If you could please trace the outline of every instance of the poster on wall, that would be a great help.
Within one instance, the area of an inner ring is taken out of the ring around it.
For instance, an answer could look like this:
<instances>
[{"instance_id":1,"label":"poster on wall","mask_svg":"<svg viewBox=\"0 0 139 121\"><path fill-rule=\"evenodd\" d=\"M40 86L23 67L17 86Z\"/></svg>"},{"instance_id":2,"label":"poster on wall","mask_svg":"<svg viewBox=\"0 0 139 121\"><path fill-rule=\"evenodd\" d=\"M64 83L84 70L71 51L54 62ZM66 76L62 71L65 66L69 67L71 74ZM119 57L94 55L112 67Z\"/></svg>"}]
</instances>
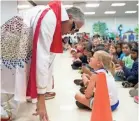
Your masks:
<instances>
[{"instance_id":1,"label":"poster on wall","mask_svg":"<svg viewBox=\"0 0 139 121\"><path fill-rule=\"evenodd\" d=\"M138 24L136 28L135 28L131 26L131 27L124 25L120 24L113 28L108 26L108 23L103 22L99 21L97 22L92 25L92 28L93 34L98 34L102 37L107 40L108 39L117 40L121 39L119 40L130 41L136 41L138 40L139 30L139 26Z\"/></svg>"}]
</instances>

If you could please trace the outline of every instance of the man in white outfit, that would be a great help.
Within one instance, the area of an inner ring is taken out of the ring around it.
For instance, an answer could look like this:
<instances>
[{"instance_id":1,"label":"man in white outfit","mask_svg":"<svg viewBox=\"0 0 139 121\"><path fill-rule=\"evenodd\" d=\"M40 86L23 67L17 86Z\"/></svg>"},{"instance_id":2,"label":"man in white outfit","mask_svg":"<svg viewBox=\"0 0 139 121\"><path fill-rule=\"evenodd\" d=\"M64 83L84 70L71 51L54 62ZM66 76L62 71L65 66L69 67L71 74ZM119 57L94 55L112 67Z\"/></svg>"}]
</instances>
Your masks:
<instances>
[{"instance_id":1,"label":"man in white outfit","mask_svg":"<svg viewBox=\"0 0 139 121\"><path fill-rule=\"evenodd\" d=\"M1 31L2 35L1 40L1 59L2 63L1 68L2 66L1 73L1 104L1 111L2 121L9 121L9 119L14 118L16 115L21 102L26 102L27 96L34 100L32 101L37 101L37 110L35 115L39 115L41 119L49 120L48 117L45 104L45 93L52 89L53 82L52 78L53 62L55 57L55 53L62 53L62 35L70 33L74 33L81 28L84 23L84 14L78 8L74 7L70 8L66 10L63 6L60 1L55 2L51 2L46 6L37 6L27 11L21 15L16 16L11 19L3 25L2 24Z\"/></svg>"}]
</instances>

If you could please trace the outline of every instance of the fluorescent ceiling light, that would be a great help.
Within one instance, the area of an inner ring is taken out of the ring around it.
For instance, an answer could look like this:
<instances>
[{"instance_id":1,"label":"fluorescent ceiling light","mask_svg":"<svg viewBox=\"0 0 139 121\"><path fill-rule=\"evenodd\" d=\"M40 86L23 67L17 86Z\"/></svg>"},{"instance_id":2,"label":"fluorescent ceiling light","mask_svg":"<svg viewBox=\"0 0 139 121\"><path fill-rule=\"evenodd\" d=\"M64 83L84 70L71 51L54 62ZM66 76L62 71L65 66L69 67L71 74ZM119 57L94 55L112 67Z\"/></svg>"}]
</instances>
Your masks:
<instances>
[{"instance_id":1,"label":"fluorescent ceiling light","mask_svg":"<svg viewBox=\"0 0 139 121\"><path fill-rule=\"evenodd\" d=\"M105 14L115 14L117 12L115 11L105 11Z\"/></svg>"},{"instance_id":2,"label":"fluorescent ceiling light","mask_svg":"<svg viewBox=\"0 0 139 121\"><path fill-rule=\"evenodd\" d=\"M29 5L18 5L18 9L24 9L32 7Z\"/></svg>"},{"instance_id":3,"label":"fluorescent ceiling light","mask_svg":"<svg viewBox=\"0 0 139 121\"><path fill-rule=\"evenodd\" d=\"M99 4L97 3L93 3L95 4L86 4L86 7L99 7Z\"/></svg>"},{"instance_id":4,"label":"fluorescent ceiling light","mask_svg":"<svg viewBox=\"0 0 139 121\"><path fill-rule=\"evenodd\" d=\"M139 4L138 2L137 7Z\"/></svg>"},{"instance_id":5,"label":"fluorescent ceiling light","mask_svg":"<svg viewBox=\"0 0 139 121\"><path fill-rule=\"evenodd\" d=\"M132 14L138 12L136 11L127 11L124 13Z\"/></svg>"},{"instance_id":6,"label":"fluorescent ceiling light","mask_svg":"<svg viewBox=\"0 0 139 121\"><path fill-rule=\"evenodd\" d=\"M69 8L74 6L73 5L64 5L65 8Z\"/></svg>"},{"instance_id":7,"label":"fluorescent ceiling light","mask_svg":"<svg viewBox=\"0 0 139 121\"><path fill-rule=\"evenodd\" d=\"M85 15L94 15L96 13L94 12L84 12Z\"/></svg>"},{"instance_id":8,"label":"fluorescent ceiling light","mask_svg":"<svg viewBox=\"0 0 139 121\"><path fill-rule=\"evenodd\" d=\"M123 3L112 3L111 7L112 6L116 7L119 6L125 6L127 4Z\"/></svg>"}]
</instances>

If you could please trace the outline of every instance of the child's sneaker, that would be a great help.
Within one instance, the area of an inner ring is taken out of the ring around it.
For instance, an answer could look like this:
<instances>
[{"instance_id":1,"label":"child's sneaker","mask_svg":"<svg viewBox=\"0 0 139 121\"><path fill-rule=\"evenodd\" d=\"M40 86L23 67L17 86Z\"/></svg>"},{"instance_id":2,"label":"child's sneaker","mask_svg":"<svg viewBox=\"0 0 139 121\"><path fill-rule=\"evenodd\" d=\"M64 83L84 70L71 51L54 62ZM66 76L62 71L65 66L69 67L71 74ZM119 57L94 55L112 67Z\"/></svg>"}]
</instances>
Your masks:
<instances>
[{"instance_id":1,"label":"child's sneaker","mask_svg":"<svg viewBox=\"0 0 139 121\"><path fill-rule=\"evenodd\" d=\"M135 95L134 100L138 105L139 101L139 97L137 96L136 97Z\"/></svg>"},{"instance_id":2,"label":"child's sneaker","mask_svg":"<svg viewBox=\"0 0 139 121\"><path fill-rule=\"evenodd\" d=\"M79 85L84 82L83 81L82 79L75 79L74 82L76 85Z\"/></svg>"},{"instance_id":3,"label":"child's sneaker","mask_svg":"<svg viewBox=\"0 0 139 121\"><path fill-rule=\"evenodd\" d=\"M78 108L83 109L92 110L90 108L81 103L77 101L76 100L76 104Z\"/></svg>"},{"instance_id":4,"label":"child's sneaker","mask_svg":"<svg viewBox=\"0 0 139 121\"><path fill-rule=\"evenodd\" d=\"M82 87L81 89L80 87L80 92L83 94L85 94L86 87Z\"/></svg>"}]
</instances>

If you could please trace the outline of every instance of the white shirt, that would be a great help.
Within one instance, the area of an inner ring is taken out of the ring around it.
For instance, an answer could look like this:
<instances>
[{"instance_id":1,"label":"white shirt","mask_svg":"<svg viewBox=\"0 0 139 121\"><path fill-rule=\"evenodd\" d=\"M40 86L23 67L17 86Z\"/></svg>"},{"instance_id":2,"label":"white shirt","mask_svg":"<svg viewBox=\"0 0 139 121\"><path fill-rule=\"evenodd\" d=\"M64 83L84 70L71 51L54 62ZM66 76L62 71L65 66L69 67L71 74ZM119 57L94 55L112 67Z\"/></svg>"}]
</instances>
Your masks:
<instances>
[{"instance_id":1,"label":"white shirt","mask_svg":"<svg viewBox=\"0 0 139 121\"><path fill-rule=\"evenodd\" d=\"M53 10L49 10L42 21L40 33L38 42L37 51L37 88L38 86L37 90L39 94L43 94L52 89L53 82L52 78L53 74L53 61L55 57L55 55L54 53L50 53L50 47L53 39L54 31L55 33L56 21L57 21L56 19L55 12L54 14ZM69 19L68 15L66 11L66 10L62 4L61 7L61 11L62 21L70 20ZM48 7L49 9L49 6L43 6L42 8L41 6L41 11L36 18L33 26L33 30L35 30L36 24L39 17L42 12L42 11ZM52 62L52 66L50 67L49 67L51 64Z\"/></svg>"},{"instance_id":2,"label":"white shirt","mask_svg":"<svg viewBox=\"0 0 139 121\"><path fill-rule=\"evenodd\" d=\"M97 72L101 72L105 73L106 77L106 78L108 89L110 100L110 102L111 106L116 104L118 101L118 93L116 85L114 78L110 72L107 73L104 69L100 69L100 70L95 71ZM101 81L101 80L100 79L100 81Z\"/></svg>"},{"instance_id":3,"label":"white shirt","mask_svg":"<svg viewBox=\"0 0 139 121\"><path fill-rule=\"evenodd\" d=\"M55 55L54 53L50 53L50 47L53 40L53 36L55 31L56 23L56 17L53 11L54 10L49 10L48 12L43 19L41 24L39 38L38 37L37 50L37 56L36 67L37 91L39 94L43 94L52 89L53 81L52 77L53 73L53 61L55 57ZM25 63L24 68L17 67L16 69L11 70L5 67L3 67L2 76L3 74L2 83L2 87L1 92L3 93L14 94L14 99L17 101L26 101L26 92L28 80L29 68L30 65ZM24 12L17 16L21 16L23 19L28 28L32 28L34 33L36 26L38 20L41 13L44 9L49 8L48 4L47 6L37 6L30 9ZM65 21L69 19L68 15L65 8L64 8L62 4L61 9L62 17L62 21Z\"/></svg>"}]
</instances>

